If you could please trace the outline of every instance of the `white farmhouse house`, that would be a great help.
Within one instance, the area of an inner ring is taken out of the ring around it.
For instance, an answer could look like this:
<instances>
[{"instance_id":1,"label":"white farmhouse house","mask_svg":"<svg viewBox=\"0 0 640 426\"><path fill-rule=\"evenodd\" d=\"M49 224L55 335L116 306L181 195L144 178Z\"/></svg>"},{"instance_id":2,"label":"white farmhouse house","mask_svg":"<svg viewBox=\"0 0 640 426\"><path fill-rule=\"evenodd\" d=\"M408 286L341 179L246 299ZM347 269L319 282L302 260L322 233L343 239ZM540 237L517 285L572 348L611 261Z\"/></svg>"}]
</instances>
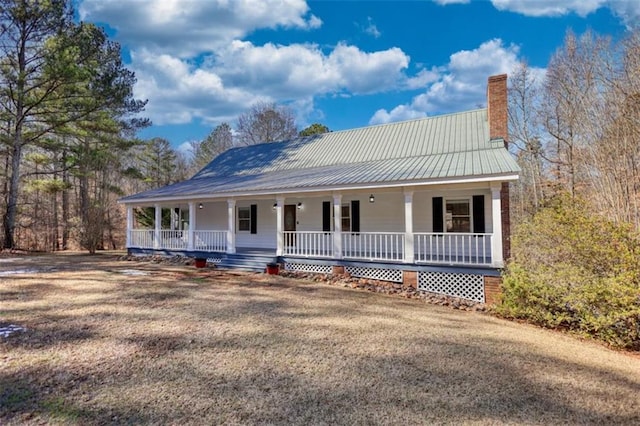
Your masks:
<instances>
[{"instance_id":1,"label":"white farmhouse house","mask_svg":"<svg viewBox=\"0 0 640 426\"><path fill-rule=\"evenodd\" d=\"M287 269L324 273L347 271L352 275L405 283L423 289L485 302L487 282L493 282L509 252L508 182L518 179L519 167L506 148L507 128L507 75L489 77L486 108L408 121L333 132L285 141L231 149L217 157L189 180L122 198L127 210L127 248L131 254L179 254L208 259L223 266L264 270L267 263L278 262ZM136 225L134 208L155 207L155 228L142 230ZM163 230L161 217L164 209L172 215L171 226Z\"/></svg>"}]
</instances>

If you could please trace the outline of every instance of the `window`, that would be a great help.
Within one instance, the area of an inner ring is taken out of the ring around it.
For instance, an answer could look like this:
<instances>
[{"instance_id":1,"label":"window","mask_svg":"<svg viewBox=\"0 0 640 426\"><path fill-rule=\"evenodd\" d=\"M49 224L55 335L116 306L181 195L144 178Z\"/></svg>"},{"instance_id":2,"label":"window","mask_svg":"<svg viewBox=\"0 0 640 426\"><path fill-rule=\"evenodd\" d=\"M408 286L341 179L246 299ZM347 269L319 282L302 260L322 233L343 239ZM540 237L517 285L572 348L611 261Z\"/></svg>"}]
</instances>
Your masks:
<instances>
[{"instance_id":1,"label":"window","mask_svg":"<svg viewBox=\"0 0 640 426\"><path fill-rule=\"evenodd\" d=\"M446 211L445 215L446 229L447 232L471 232L471 215L470 202L467 198L462 200L446 200Z\"/></svg>"},{"instance_id":2,"label":"window","mask_svg":"<svg viewBox=\"0 0 640 426\"><path fill-rule=\"evenodd\" d=\"M250 207L238 207L238 231L251 231L251 214Z\"/></svg>"},{"instance_id":3,"label":"window","mask_svg":"<svg viewBox=\"0 0 640 426\"><path fill-rule=\"evenodd\" d=\"M344 204L341 206L342 230L343 232L347 232L351 231L351 229L350 204Z\"/></svg>"}]
</instances>

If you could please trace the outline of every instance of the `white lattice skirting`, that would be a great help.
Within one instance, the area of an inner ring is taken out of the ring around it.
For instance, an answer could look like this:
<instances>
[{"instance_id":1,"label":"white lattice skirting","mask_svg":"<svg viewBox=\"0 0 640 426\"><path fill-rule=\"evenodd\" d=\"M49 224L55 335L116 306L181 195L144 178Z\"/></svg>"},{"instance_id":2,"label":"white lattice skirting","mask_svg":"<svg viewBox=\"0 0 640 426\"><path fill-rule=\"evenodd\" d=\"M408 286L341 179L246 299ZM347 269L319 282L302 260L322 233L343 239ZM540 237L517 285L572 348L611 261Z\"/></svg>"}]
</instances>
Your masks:
<instances>
[{"instance_id":1,"label":"white lattice skirting","mask_svg":"<svg viewBox=\"0 0 640 426\"><path fill-rule=\"evenodd\" d=\"M222 258L217 257L217 258L216 258L211 257L207 258L207 263L220 263L222 262Z\"/></svg>"},{"instance_id":2,"label":"white lattice skirting","mask_svg":"<svg viewBox=\"0 0 640 426\"><path fill-rule=\"evenodd\" d=\"M354 277L366 278L378 280L382 281L399 282L403 282L403 276L401 270L384 269L350 266L346 266L344 271Z\"/></svg>"},{"instance_id":3,"label":"white lattice skirting","mask_svg":"<svg viewBox=\"0 0 640 426\"><path fill-rule=\"evenodd\" d=\"M329 274L333 272L333 269L331 265L304 264L298 263L290 263L286 262L285 265L285 270L290 271L305 272L316 273Z\"/></svg>"},{"instance_id":4,"label":"white lattice skirting","mask_svg":"<svg viewBox=\"0 0 640 426\"><path fill-rule=\"evenodd\" d=\"M485 302L484 293L484 278L482 275L453 273L428 272L418 272L418 289L435 293L439 293L471 300L483 303Z\"/></svg>"}]
</instances>

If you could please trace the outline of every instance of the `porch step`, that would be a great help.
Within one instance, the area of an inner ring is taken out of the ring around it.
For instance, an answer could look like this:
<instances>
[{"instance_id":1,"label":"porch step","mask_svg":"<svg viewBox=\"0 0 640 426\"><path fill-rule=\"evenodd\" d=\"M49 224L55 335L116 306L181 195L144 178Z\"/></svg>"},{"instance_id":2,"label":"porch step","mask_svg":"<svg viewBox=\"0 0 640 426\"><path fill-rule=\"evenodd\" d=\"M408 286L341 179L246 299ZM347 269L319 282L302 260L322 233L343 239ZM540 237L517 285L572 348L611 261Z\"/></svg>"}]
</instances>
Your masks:
<instances>
[{"instance_id":1,"label":"porch step","mask_svg":"<svg viewBox=\"0 0 640 426\"><path fill-rule=\"evenodd\" d=\"M254 272L264 272L268 263L276 262L276 257L271 255L247 253L237 253L235 254L222 254L221 261L217 265L219 268L240 270Z\"/></svg>"}]
</instances>

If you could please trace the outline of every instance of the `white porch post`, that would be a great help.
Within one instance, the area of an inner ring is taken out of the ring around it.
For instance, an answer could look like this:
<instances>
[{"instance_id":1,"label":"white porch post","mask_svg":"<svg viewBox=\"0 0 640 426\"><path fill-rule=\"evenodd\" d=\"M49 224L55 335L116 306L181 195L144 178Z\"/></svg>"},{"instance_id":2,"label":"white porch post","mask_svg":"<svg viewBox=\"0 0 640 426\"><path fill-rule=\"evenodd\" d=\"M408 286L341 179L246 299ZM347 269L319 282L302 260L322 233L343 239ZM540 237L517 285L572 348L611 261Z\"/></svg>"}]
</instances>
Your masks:
<instances>
[{"instance_id":1,"label":"white porch post","mask_svg":"<svg viewBox=\"0 0 640 426\"><path fill-rule=\"evenodd\" d=\"M501 196L501 185L499 183L491 186L492 200L492 221L493 233L491 243L492 266L497 267L503 267L504 265L503 257L502 234Z\"/></svg>"},{"instance_id":2,"label":"white porch post","mask_svg":"<svg viewBox=\"0 0 640 426\"><path fill-rule=\"evenodd\" d=\"M127 204L126 209L127 213L126 220L127 233L126 234L126 247L128 248L131 246L133 222L133 207Z\"/></svg>"},{"instance_id":3,"label":"white porch post","mask_svg":"<svg viewBox=\"0 0 640 426\"><path fill-rule=\"evenodd\" d=\"M284 253L284 216L283 212L284 204L284 197L276 197L276 222L277 220L276 229L276 255L281 257Z\"/></svg>"},{"instance_id":4,"label":"white porch post","mask_svg":"<svg viewBox=\"0 0 640 426\"><path fill-rule=\"evenodd\" d=\"M155 204L154 209L155 207L155 220L154 227L155 225L154 240L154 248L161 248L160 239L161 241L161 207L159 204Z\"/></svg>"},{"instance_id":5,"label":"white porch post","mask_svg":"<svg viewBox=\"0 0 640 426\"><path fill-rule=\"evenodd\" d=\"M175 210L175 207L171 207L170 210L170 230L178 230L179 228L179 217Z\"/></svg>"},{"instance_id":6,"label":"white porch post","mask_svg":"<svg viewBox=\"0 0 640 426\"><path fill-rule=\"evenodd\" d=\"M333 197L334 221L333 248L333 257L337 259L342 259L342 229L341 206L342 194L334 194Z\"/></svg>"},{"instance_id":7,"label":"white porch post","mask_svg":"<svg viewBox=\"0 0 640 426\"><path fill-rule=\"evenodd\" d=\"M193 251L195 246L194 238L195 234L196 220L196 203L192 201L188 203L189 211L189 222L188 235L187 248L189 251Z\"/></svg>"},{"instance_id":8,"label":"white porch post","mask_svg":"<svg viewBox=\"0 0 640 426\"><path fill-rule=\"evenodd\" d=\"M404 256L404 263L414 263L415 256L414 249L413 220L413 191L406 191L404 194L404 204L405 226Z\"/></svg>"},{"instance_id":9,"label":"white porch post","mask_svg":"<svg viewBox=\"0 0 640 426\"><path fill-rule=\"evenodd\" d=\"M227 253L232 254L236 252L235 241L235 213L236 201L233 199L227 199L228 207L228 219L227 242Z\"/></svg>"}]
</instances>

